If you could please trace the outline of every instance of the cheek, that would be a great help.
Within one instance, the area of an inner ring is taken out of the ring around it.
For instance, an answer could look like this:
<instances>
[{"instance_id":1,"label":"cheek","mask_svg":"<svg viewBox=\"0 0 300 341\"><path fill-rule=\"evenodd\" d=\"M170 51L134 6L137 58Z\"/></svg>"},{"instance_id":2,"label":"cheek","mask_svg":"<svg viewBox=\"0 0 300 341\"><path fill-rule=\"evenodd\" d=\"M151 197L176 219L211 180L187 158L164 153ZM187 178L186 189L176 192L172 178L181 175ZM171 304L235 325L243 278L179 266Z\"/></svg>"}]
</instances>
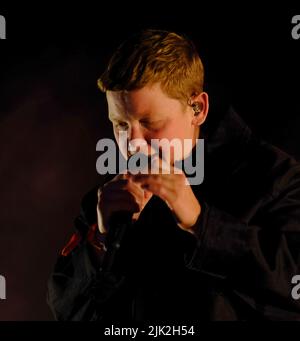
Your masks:
<instances>
[{"instance_id":1,"label":"cheek","mask_svg":"<svg viewBox=\"0 0 300 341\"><path fill-rule=\"evenodd\" d=\"M160 139L165 138L170 141L175 139L174 146L171 145L171 149L169 152L167 146L165 152L164 150L166 156L169 154L169 157L166 157L166 160L170 159L171 165L175 160L177 161L182 159L186 157L190 152L192 148L193 140L193 131L191 126L187 120L182 120L178 122L173 122L165 129L154 137ZM190 140L191 146L188 141L184 142L185 139Z\"/></svg>"},{"instance_id":2,"label":"cheek","mask_svg":"<svg viewBox=\"0 0 300 341\"><path fill-rule=\"evenodd\" d=\"M121 153L126 160L128 159L127 150L127 140L123 138L124 139L120 138L119 139L119 135L118 132L114 129L114 133L115 139L117 142L117 144Z\"/></svg>"},{"instance_id":3,"label":"cheek","mask_svg":"<svg viewBox=\"0 0 300 341\"><path fill-rule=\"evenodd\" d=\"M191 131L192 133L191 127L186 120L182 120L180 121L178 120L169 124L165 129L158 134L156 134L160 136L156 138L167 138L168 140L177 139L191 138L192 136Z\"/></svg>"}]
</instances>

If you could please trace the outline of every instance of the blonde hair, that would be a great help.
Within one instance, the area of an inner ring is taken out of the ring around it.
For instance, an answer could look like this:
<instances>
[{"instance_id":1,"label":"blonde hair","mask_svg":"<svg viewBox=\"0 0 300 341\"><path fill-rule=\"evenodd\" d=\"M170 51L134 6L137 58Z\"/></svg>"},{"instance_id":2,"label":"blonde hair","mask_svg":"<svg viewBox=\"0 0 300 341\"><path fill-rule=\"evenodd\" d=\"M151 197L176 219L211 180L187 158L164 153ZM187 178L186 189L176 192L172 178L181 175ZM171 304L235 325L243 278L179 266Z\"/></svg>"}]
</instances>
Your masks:
<instances>
[{"instance_id":1,"label":"blonde hair","mask_svg":"<svg viewBox=\"0 0 300 341\"><path fill-rule=\"evenodd\" d=\"M175 33L166 31L149 29L136 34L123 42L113 55L110 60L107 68L98 81L98 86L103 93L108 90L115 91L127 91L139 89L149 84L160 83L162 89L169 97L181 100L186 104L192 96L202 92L203 91L204 75L203 65L195 46L187 37L181 36Z\"/></svg>"}]
</instances>

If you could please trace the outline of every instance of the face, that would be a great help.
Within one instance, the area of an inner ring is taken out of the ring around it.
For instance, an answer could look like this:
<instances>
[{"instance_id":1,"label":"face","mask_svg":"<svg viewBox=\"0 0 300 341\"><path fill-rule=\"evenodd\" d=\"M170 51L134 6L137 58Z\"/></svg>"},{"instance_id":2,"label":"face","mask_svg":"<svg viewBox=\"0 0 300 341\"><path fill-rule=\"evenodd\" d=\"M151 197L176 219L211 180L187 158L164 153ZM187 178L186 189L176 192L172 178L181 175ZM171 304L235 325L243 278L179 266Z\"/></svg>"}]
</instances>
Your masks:
<instances>
[{"instance_id":1,"label":"face","mask_svg":"<svg viewBox=\"0 0 300 341\"><path fill-rule=\"evenodd\" d=\"M187 156L196 142L196 140L199 136L199 127L204 121L206 117L208 109L208 98L206 93L202 93L193 99L200 103L201 111L196 117L193 108L187 104L185 107L181 101L168 97L161 89L160 85L157 83L153 85L147 85L141 89L130 91L107 91L106 95L108 104L109 118L113 125L114 134L122 154L127 159L130 154L127 147L150 154L154 152L150 142L154 139L160 140L165 139L170 142L174 139L181 143L186 139L190 139L191 143L190 148L183 148L183 153L177 147L173 148L169 155L168 163L173 164L175 160L179 160ZM119 138L121 132L127 132L127 141L122 143Z\"/></svg>"}]
</instances>

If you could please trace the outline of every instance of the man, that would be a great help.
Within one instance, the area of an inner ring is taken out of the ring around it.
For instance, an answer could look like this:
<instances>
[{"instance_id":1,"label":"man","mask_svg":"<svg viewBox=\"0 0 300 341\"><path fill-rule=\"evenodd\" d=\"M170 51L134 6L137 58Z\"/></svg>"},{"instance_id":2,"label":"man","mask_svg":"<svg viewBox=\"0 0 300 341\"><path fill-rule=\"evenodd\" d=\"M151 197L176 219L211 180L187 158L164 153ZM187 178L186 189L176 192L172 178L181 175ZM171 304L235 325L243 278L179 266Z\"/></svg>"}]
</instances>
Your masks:
<instances>
[{"instance_id":1,"label":"man","mask_svg":"<svg viewBox=\"0 0 300 341\"><path fill-rule=\"evenodd\" d=\"M130 38L119 47L99 81L99 88L106 93L109 115L120 150L125 158L131 157L131 150L153 155L152 139L191 140L191 148L179 154L174 147L168 159L163 157L164 151L160 149L156 164L158 171L139 174L128 173L109 176L103 184L87 194L83 200L81 213L75 222L77 232L62 252L49 283L48 301L57 320L133 321L171 321L176 322L210 320L300 320L300 302L291 296L292 278L300 272L300 165L288 155L256 138L245 124L230 107L209 112L212 117L209 126L205 128L209 105L208 94L203 91L204 72L200 58L192 42L174 33L156 30L146 30ZM198 139L205 137L205 177L201 184L189 185L185 170L177 173L178 162L199 156ZM120 141L121 132L127 132L126 144ZM162 171L167 165L170 171L168 175Z\"/></svg>"}]
</instances>

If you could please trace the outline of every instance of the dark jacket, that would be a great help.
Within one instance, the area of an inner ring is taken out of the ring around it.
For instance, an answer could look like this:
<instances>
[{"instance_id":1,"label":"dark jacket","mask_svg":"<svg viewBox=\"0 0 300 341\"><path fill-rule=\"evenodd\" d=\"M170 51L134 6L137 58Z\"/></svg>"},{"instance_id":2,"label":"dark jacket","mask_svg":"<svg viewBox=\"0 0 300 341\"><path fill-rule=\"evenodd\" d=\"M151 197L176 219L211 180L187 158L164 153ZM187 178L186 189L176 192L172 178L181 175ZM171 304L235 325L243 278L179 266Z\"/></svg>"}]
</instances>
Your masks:
<instances>
[{"instance_id":1,"label":"dark jacket","mask_svg":"<svg viewBox=\"0 0 300 341\"><path fill-rule=\"evenodd\" d=\"M205 168L204 183L192 187L203 209L196 225L197 237L185 232L178 227L167 205L159 197L153 196L142 212L139 219L126 233L114 261L112 271L108 272L101 270L93 258L90 245L86 237L91 225L96 222L97 187L83 199L81 213L75 222L80 237L66 256L60 256L49 282L48 301L57 320L134 321L178 321L231 320L300 320L300 300L294 300L291 295L293 276L300 273L300 164L280 150L256 138L237 114L230 108L207 138L205 144Z\"/></svg>"}]
</instances>

